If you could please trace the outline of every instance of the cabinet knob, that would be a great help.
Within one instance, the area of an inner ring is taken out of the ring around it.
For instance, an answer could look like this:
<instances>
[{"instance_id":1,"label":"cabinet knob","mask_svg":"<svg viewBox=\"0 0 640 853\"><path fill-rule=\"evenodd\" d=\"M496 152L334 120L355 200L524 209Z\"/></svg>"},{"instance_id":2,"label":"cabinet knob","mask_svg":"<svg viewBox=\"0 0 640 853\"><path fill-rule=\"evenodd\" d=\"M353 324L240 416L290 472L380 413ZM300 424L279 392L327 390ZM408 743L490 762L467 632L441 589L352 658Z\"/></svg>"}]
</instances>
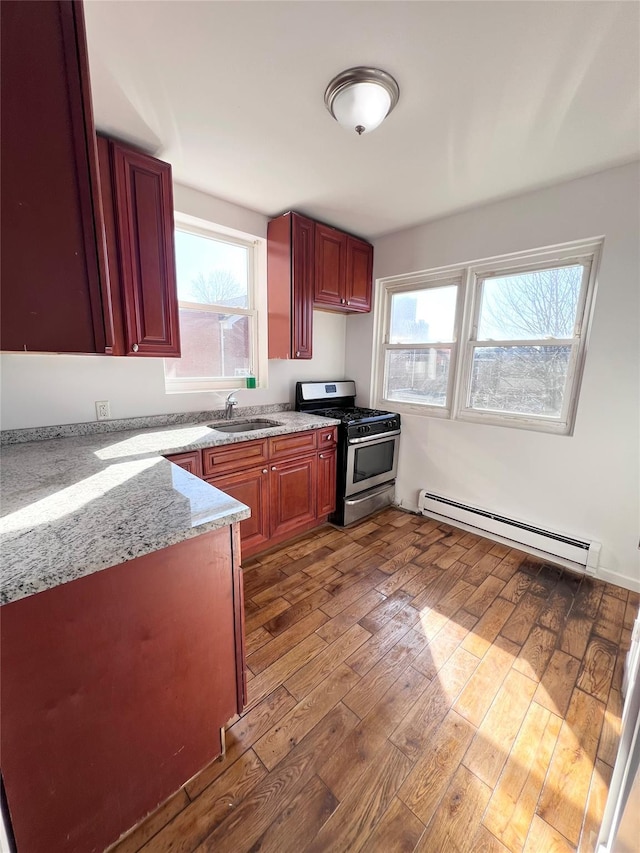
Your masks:
<instances>
[{"instance_id":1,"label":"cabinet knob","mask_svg":"<svg viewBox=\"0 0 640 853\"><path fill-rule=\"evenodd\" d=\"M349 307L350 303L350 300L346 300L346 303Z\"/></svg>"},{"instance_id":2,"label":"cabinet knob","mask_svg":"<svg viewBox=\"0 0 640 853\"><path fill-rule=\"evenodd\" d=\"M276 466L272 466L271 469L272 471L276 471L277 470Z\"/></svg>"},{"instance_id":3,"label":"cabinet knob","mask_svg":"<svg viewBox=\"0 0 640 853\"><path fill-rule=\"evenodd\" d=\"M325 440L331 440L332 436L333 435L329 434L325 436Z\"/></svg>"},{"instance_id":4,"label":"cabinet knob","mask_svg":"<svg viewBox=\"0 0 640 853\"><path fill-rule=\"evenodd\" d=\"M139 347L137 343L134 343L132 347L133 352L135 352L137 353L139 349Z\"/></svg>"},{"instance_id":5,"label":"cabinet knob","mask_svg":"<svg viewBox=\"0 0 640 853\"><path fill-rule=\"evenodd\" d=\"M341 298L341 304L345 304L346 300L343 298Z\"/></svg>"},{"instance_id":6,"label":"cabinet knob","mask_svg":"<svg viewBox=\"0 0 640 853\"><path fill-rule=\"evenodd\" d=\"M321 454L323 453L319 454L319 458L322 459L326 458L325 454Z\"/></svg>"},{"instance_id":7,"label":"cabinet knob","mask_svg":"<svg viewBox=\"0 0 640 853\"><path fill-rule=\"evenodd\" d=\"M266 468L262 470L263 475L268 473L268 469Z\"/></svg>"},{"instance_id":8,"label":"cabinet knob","mask_svg":"<svg viewBox=\"0 0 640 853\"><path fill-rule=\"evenodd\" d=\"M295 357L300 357L300 351L296 351L295 355L297 356Z\"/></svg>"}]
</instances>

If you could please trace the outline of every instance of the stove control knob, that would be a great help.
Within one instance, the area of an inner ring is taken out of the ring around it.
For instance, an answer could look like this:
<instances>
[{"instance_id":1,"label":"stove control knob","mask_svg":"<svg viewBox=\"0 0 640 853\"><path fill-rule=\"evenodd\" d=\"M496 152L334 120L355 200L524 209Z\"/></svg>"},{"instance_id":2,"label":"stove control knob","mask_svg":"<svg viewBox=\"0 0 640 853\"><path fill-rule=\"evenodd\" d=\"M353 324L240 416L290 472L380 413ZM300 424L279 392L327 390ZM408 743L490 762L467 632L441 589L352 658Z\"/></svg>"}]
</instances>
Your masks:
<instances>
[{"instance_id":1,"label":"stove control knob","mask_svg":"<svg viewBox=\"0 0 640 853\"><path fill-rule=\"evenodd\" d=\"M368 425L364 425L359 427L358 428L358 432L362 434L362 433L366 433L370 432L371 427Z\"/></svg>"}]
</instances>

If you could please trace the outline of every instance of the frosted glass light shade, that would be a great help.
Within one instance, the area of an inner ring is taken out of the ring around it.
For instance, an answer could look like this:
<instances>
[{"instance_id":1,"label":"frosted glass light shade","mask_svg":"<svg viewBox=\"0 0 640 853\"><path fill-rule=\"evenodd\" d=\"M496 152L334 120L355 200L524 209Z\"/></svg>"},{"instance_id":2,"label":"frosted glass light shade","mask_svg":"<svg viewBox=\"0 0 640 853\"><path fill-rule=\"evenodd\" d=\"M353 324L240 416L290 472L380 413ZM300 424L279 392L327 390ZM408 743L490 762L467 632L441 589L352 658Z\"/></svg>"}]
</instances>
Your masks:
<instances>
[{"instance_id":1,"label":"frosted glass light shade","mask_svg":"<svg viewBox=\"0 0 640 853\"><path fill-rule=\"evenodd\" d=\"M347 129L354 130L358 127L363 127L362 133L367 133L377 128L388 114L391 103L391 98L387 90L377 83L367 82L353 84L342 89L335 97L333 101L333 113L338 123Z\"/></svg>"},{"instance_id":2,"label":"frosted glass light shade","mask_svg":"<svg viewBox=\"0 0 640 853\"><path fill-rule=\"evenodd\" d=\"M332 115L342 126L361 135L369 132L378 127L395 106L399 98L399 87L394 78L382 70L368 67L355 67L347 70L336 76L329 84L325 92L325 104Z\"/></svg>"}]
</instances>

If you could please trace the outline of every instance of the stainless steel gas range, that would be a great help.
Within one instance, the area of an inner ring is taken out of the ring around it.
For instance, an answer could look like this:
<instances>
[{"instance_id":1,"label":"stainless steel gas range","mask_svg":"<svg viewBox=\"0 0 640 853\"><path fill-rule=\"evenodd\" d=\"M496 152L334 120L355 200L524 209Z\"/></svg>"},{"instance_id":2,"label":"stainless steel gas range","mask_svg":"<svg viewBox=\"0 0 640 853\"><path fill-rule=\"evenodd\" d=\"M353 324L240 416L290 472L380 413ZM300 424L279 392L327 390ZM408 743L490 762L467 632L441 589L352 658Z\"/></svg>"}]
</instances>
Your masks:
<instances>
[{"instance_id":1,"label":"stainless steel gas range","mask_svg":"<svg viewBox=\"0 0 640 853\"><path fill-rule=\"evenodd\" d=\"M393 502L395 494L395 480L397 469L401 423L400 414L355 406L356 387L354 380L328 382L297 382L295 409L341 420L338 429L337 495L336 512L329 518L333 523L346 526Z\"/></svg>"}]
</instances>

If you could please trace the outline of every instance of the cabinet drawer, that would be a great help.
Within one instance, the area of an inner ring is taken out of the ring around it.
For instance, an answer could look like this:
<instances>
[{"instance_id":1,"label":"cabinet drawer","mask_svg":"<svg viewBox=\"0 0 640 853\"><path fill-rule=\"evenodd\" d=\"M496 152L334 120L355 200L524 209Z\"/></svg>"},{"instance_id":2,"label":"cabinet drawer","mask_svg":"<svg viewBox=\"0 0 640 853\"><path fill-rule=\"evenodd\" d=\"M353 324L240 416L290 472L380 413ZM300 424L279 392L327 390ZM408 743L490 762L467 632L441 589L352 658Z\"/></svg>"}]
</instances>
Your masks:
<instances>
[{"instance_id":1,"label":"cabinet drawer","mask_svg":"<svg viewBox=\"0 0 640 853\"><path fill-rule=\"evenodd\" d=\"M202 477L202 462L201 451L191 451L193 452L188 452L170 455L165 457L170 461L175 464L193 474L199 477Z\"/></svg>"},{"instance_id":2,"label":"cabinet drawer","mask_svg":"<svg viewBox=\"0 0 640 853\"><path fill-rule=\"evenodd\" d=\"M265 463L267 459L268 438L263 440L249 441L203 449L203 470L205 476L226 472L236 471Z\"/></svg>"},{"instance_id":3,"label":"cabinet drawer","mask_svg":"<svg viewBox=\"0 0 640 853\"><path fill-rule=\"evenodd\" d=\"M329 428L324 428L317 431L317 446L318 450L321 450L335 446L337 438L337 427L327 427Z\"/></svg>"},{"instance_id":4,"label":"cabinet drawer","mask_svg":"<svg viewBox=\"0 0 640 853\"><path fill-rule=\"evenodd\" d=\"M281 458L285 458L289 456L302 454L316 450L316 431L306 431L304 432L273 437L269 439L269 451L271 459Z\"/></svg>"}]
</instances>

